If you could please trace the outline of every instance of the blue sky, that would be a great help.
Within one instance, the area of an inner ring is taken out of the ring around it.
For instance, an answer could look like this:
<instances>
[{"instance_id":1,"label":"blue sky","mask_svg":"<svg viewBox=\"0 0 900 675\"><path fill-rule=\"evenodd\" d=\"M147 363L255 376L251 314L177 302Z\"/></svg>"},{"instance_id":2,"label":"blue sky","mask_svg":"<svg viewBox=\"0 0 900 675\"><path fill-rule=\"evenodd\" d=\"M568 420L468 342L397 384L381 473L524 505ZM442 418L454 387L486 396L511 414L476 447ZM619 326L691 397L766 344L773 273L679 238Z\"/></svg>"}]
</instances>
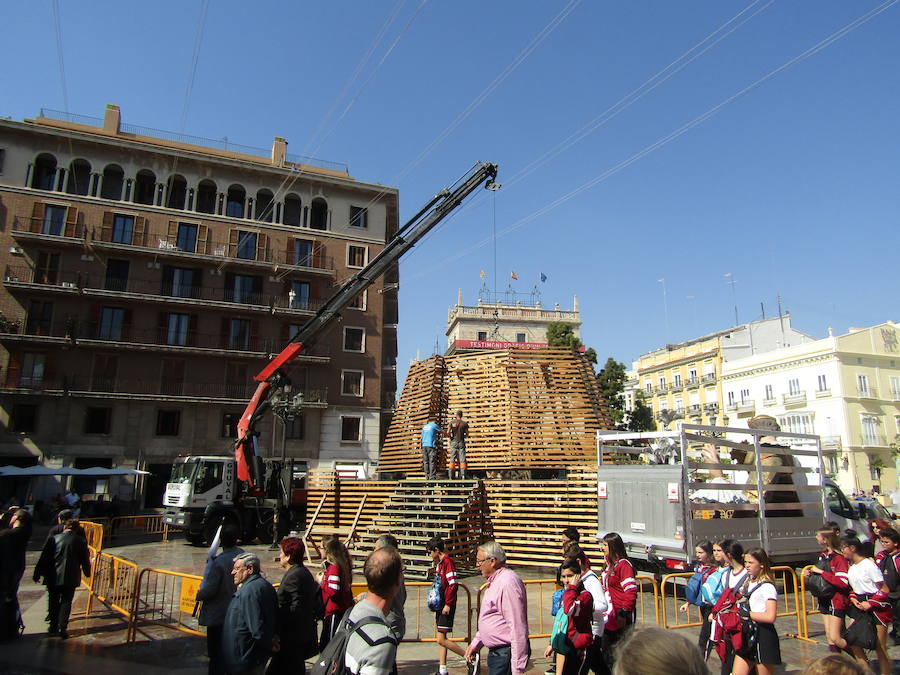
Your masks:
<instances>
[{"instance_id":1,"label":"blue sky","mask_svg":"<svg viewBox=\"0 0 900 675\"><path fill-rule=\"evenodd\" d=\"M400 187L402 216L408 216L477 160L498 162L504 187L495 197L480 193L405 258L401 268L400 377L412 357L444 347L447 310L462 287L465 301L475 302L484 268L493 286L493 227L505 234L496 240L498 288L528 293L539 283L544 305L581 303L584 341L599 353L627 363L649 349L732 325L735 306L725 273L733 273L740 322L774 314L778 294L797 327L819 336L897 318L898 162L900 4L862 0L619 2L588 0L521 1L265 2L165 0L143 5L102 0L58 3L65 90L61 76L52 1L0 4L0 17L9 30L0 46L0 114L19 119L36 115L41 107L98 116L106 103L117 103L130 123L267 148L276 134L289 138L289 151L346 163L356 178ZM874 9L885 10L729 102L707 119L700 117ZM522 177L523 169L597 118L606 122ZM680 69L652 90L637 89L672 63ZM635 89L645 94L614 115L601 116ZM693 121L698 123L667 143L653 145ZM666 322L661 279L665 279L669 314Z\"/></svg>"}]
</instances>

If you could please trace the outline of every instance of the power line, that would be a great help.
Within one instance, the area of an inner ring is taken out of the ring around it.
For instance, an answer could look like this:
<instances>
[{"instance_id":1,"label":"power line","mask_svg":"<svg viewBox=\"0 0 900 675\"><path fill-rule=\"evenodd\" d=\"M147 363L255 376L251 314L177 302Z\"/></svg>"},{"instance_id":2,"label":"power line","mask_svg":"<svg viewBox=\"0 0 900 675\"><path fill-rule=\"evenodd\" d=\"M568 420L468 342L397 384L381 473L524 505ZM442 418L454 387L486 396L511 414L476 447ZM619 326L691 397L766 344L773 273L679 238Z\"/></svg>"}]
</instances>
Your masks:
<instances>
[{"instance_id":1,"label":"power line","mask_svg":"<svg viewBox=\"0 0 900 675\"><path fill-rule=\"evenodd\" d=\"M897 3L899 0L888 0L861 16L793 58L758 79L674 131L583 184L501 230L497 235L502 237L540 217L633 164L649 154L675 140L719 112L728 105L788 68L816 54ZM410 278L415 279L461 258L491 242L493 237L488 237L456 254L442 258L440 263L430 266L428 272L423 272Z\"/></svg>"}]
</instances>

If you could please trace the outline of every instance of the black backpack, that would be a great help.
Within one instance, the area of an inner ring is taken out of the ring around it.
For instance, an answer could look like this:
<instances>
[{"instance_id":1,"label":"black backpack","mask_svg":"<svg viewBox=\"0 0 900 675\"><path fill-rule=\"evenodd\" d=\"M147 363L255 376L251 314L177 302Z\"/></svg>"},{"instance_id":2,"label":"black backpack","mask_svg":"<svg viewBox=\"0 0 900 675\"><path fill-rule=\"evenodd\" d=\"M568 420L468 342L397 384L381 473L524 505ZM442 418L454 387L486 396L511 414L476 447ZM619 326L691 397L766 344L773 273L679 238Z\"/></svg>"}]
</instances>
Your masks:
<instances>
[{"instance_id":1,"label":"black backpack","mask_svg":"<svg viewBox=\"0 0 900 675\"><path fill-rule=\"evenodd\" d=\"M897 558L887 553L881 561L880 566L884 577L884 581L889 589L889 597L894 604L900 599L900 574L897 569Z\"/></svg>"},{"instance_id":2,"label":"black backpack","mask_svg":"<svg viewBox=\"0 0 900 675\"><path fill-rule=\"evenodd\" d=\"M381 624L388 628L389 634L391 629L385 620L376 616L366 616L356 623L352 623L347 617L342 621L334 635L317 658L315 663L309 671L310 675L343 675L351 672L346 666L346 653L350 637L361 628L370 624ZM397 644L396 638L391 638L394 644Z\"/></svg>"}]
</instances>

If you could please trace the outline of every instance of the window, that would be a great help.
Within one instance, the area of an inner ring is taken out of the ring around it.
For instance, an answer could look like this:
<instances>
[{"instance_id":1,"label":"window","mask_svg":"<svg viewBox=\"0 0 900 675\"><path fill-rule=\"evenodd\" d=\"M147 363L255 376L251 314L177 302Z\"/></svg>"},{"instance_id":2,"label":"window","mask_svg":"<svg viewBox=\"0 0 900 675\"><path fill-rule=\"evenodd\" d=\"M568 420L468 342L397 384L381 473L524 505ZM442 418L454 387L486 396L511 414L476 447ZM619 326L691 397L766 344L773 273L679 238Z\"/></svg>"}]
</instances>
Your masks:
<instances>
[{"instance_id":1,"label":"window","mask_svg":"<svg viewBox=\"0 0 900 675\"><path fill-rule=\"evenodd\" d=\"M890 376L890 384L891 392L893 400L900 400L900 376Z\"/></svg>"},{"instance_id":2,"label":"window","mask_svg":"<svg viewBox=\"0 0 900 675\"><path fill-rule=\"evenodd\" d=\"M251 341L251 322L247 319L230 319L230 329L228 337L228 349L249 350Z\"/></svg>"},{"instance_id":3,"label":"window","mask_svg":"<svg viewBox=\"0 0 900 675\"><path fill-rule=\"evenodd\" d=\"M20 386L27 388L37 388L42 386L45 373L46 355L42 354L26 353L23 359L20 380Z\"/></svg>"},{"instance_id":4,"label":"window","mask_svg":"<svg viewBox=\"0 0 900 675\"><path fill-rule=\"evenodd\" d=\"M59 253L50 253L41 251L38 254L34 272L34 283L39 284L43 284L54 285L58 283L60 255Z\"/></svg>"},{"instance_id":5,"label":"window","mask_svg":"<svg viewBox=\"0 0 900 675\"><path fill-rule=\"evenodd\" d=\"M367 228L367 209L362 207L350 206L350 218L349 225L352 227Z\"/></svg>"},{"instance_id":6,"label":"window","mask_svg":"<svg viewBox=\"0 0 900 675\"><path fill-rule=\"evenodd\" d=\"M131 244L133 240L134 223L135 219L134 216L118 214L114 214L113 225L111 241L115 243Z\"/></svg>"},{"instance_id":7,"label":"window","mask_svg":"<svg viewBox=\"0 0 900 675\"><path fill-rule=\"evenodd\" d=\"M0 148L0 175L2 175L4 166L5 158L5 150L6 149Z\"/></svg>"},{"instance_id":8,"label":"window","mask_svg":"<svg viewBox=\"0 0 900 675\"><path fill-rule=\"evenodd\" d=\"M310 295L310 285L308 282L292 281L289 293L289 303L291 309L309 309Z\"/></svg>"},{"instance_id":9,"label":"window","mask_svg":"<svg viewBox=\"0 0 900 675\"><path fill-rule=\"evenodd\" d=\"M206 179L198 184L196 200L196 211L204 213L215 213L216 209L217 187L213 181Z\"/></svg>"},{"instance_id":10,"label":"window","mask_svg":"<svg viewBox=\"0 0 900 675\"><path fill-rule=\"evenodd\" d=\"M363 246L352 245L348 245L347 265L350 267L365 267L367 256L367 248Z\"/></svg>"},{"instance_id":11,"label":"window","mask_svg":"<svg viewBox=\"0 0 900 675\"><path fill-rule=\"evenodd\" d=\"M112 164L104 168L102 178L101 197L105 199L117 200L121 200L123 184L124 184L124 171L120 166Z\"/></svg>"},{"instance_id":12,"label":"window","mask_svg":"<svg viewBox=\"0 0 900 675\"><path fill-rule=\"evenodd\" d=\"M310 222L310 228L320 230L326 230L328 225L328 206L326 201L319 196L311 201Z\"/></svg>"},{"instance_id":13,"label":"window","mask_svg":"<svg viewBox=\"0 0 900 675\"><path fill-rule=\"evenodd\" d=\"M269 222L273 222L274 212L273 200L274 198L273 193L267 189L261 189L257 191L255 209L255 219L259 221Z\"/></svg>"},{"instance_id":14,"label":"window","mask_svg":"<svg viewBox=\"0 0 900 675\"><path fill-rule=\"evenodd\" d=\"M35 335L50 335L51 331L53 310L53 304L50 302L32 300L29 305L29 310L26 322L26 334Z\"/></svg>"},{"instance_id":15,"label":"window","mask_svg":"<svg viewBox=\"0 0 900 675\"><path fill-rule=\"evenodd\" d=\"M653 393L652 392L652 382L648 381L645 384L645 390L647 394Z\"/></svg>"},{"instance_id":16,"label":"window","mask_svg":"<svg viewBox=\"0 0 900 675\"><path fill-rule=\"evenodd\" d=\"M169 178L167 189L167 199L166 206L169 208L184 210L186 204L187 186L186 179L180 175L174 175Z\"/></svg>"},{"instance_id":17,"label":"window","mask_svg":"<svg viewBox=\"0 0 900 675\"><path fill-rule=\"evenodd\" d=\"M895 428L898 435L900 435L900 415L895 415L894 419L895 421Z\"/></svg>"},{"instance_id":18,"label":"window","mask_svg":"<svg viewBox=\"0 0 900 675\"><path fill-rule=\"evenodd\" d=\"M225 282L226 300L232 302L247 304L262 304L261 294L263 281L261 276L233 274L234 273L227 273Z\"/></svg>"},{"instance_id":19,"label":"window","mask_svg":"<svg viewBox=\"0 0 900 675\"><path fill-rule=\"evenodd\" d=\"M159 410L157 415L156 436L176 436L179 434L180 420L180 410Z\"/></svg>"},{"instance_id":20,"label":"window","mask_svg":"<svg viewBox=\"0 0 900 675\"><path fill-rule=\"evenodd\" d=\"M71 162L69 168L66 189L66 193L87 196L90 183L91 166L85 159L76 159Z\"/></svg>"},{"instance_id":21,"label":"window","mask_svg":"<svg viewBox=\"0 0 900 675\"><path fill-rule=\"evenodd\" d=\"M129 261L125 260L108 259L105 280L105 289L115 291L125 291L127 287L129 272Z\"/></svg>"},{"instance_id":22,"label":"window","mask_svg":"<svg viewBox=\"0 0 900 675\"><path fill-rule=\"evenodd\" d=\"M162 362L160 385L160 393L167 395L182 395L183 391L185 368L185 360L165 359Z\"/></svg>"},{"instance_id":23,"label":"window","mask_svg":"<svg viewBox=\"0 0 900 675\"><path fill-rule=\"evenodd\" d=\"M36 158L33 171L31 188L46 190L54 190L57 171L57 162L55 157L49 154L41 154Z\"/></svg>"},{"instance_id":24,"label":"window","mask_svg":"<svg viewBox=\"0 0 900 675\"><path fill-rule=\"evenodd\" d=\"M797 413L795 414L783 415L779 417L778 421L782 430L789 433L814 434L814 428L812 414L808 413Z\"/></svg>"},{"instance_id":25,"label":"window","mask_svg":"<svg viewBox=\"0 0 900 675\"><path fill-rule=\"evenodd\" d=\"M190 317L188 314L174 313L168 313L166 320L166 336L165 341L167 345L184 346L188 345L188 338L190 322Z\"/></svg>"},{"instance_id":26,"label":"window","mask_svg":"<svg viewBox=\"0 0 900 675\"><path fill-rule=\"evenodd\" d=\"M299 332L302 327L302 324L289 324L287 330L287 339L292 340Z\"/></svg>"},{"instance_id":27,"label":"window","mask_svg":"<svg viewBox=\"0 0 900 675\"><path fill-rule=\"evenodd\" d=\"M240 413L224 413L222 418L221 437L224 438L236 439L237 435L237 424L241 417Z\"/></svg>"},{"instance_id":28,"label":"window","mask_svg":"<svg viewBox=\"0 0 900 675\"><path fill-rule=\"evenodd\" d=\"M36 404L13 404L12 411L10 417L8 430L12 432L17 432L26 433L35 432L37 427L38 407Z\"/></svg>"},{"instance_id":29,"label":"window","mask_svg":"<svg viewBox=\"0 0 900 675\"><path fill-rule=\"evenodd\" d=\"M97 434L106 435L110 433L111 423L111 415L112 409L109 407L88 407L85 414L84 429L84 434Z\"/></svg>"},{"instance_id":30,"label":"window","mask_svg":"<svg viewBox=\"0 0 900 675\"><path fill-rule=\"evenodd\" d=\"M793 378L788 381L789 389L789 396L795 396L801 393L799 378Z\"/></svg>"},{"instance_id":31,"label":"window","mask_svg":"<svg viewBox=\"0 0 900 675\"><path fill-rule=\"evenodd\" d=\"M156 178L153 172L142 168L136 175L134 183L134 197L133 201L140 204L153 205L156 192Z\"/></svg>"},{"instance_id":32,"label":"window","mask_svg":"<svg viewBox=\"0 0 900 675\"><path fill-rule=\"evenodd\" d=\"M735 405L735 395L733 391L729 391L728 393L727 391L727 403L730 407Z\"/></svg>"},{"instance_id":33,"label":"window","mask_svg":"<svg viewBox=\"0 0 900 675\"><path fill-rule=\"evenodd\" d=\"M856 519L858 514L850 505L845 496L834 486L830 485L826 485L824 489L826 494L828 509L834 513L845 518Z\"/></svg>"},{"instance_id":34,"label":"window","mask_svg":"<svg viewBox=\"0 0 900 675\"><path fill-rule=\"evenodd\" d=\"M524 333L516 333L516 337L515 341L518 343L525 343L526 341L526 334Z\"/></svg>"},{"instance_id":35,"label":"window","mask_svg":"<svg viewBox=\"0 0 900 675\"><path fill-rule=\"evenodd\" d=\"M826 375L822 374L817 376L817 391L824 392L829 390L827 382Z\"/></svg>"},{"instance_id":36,"label":"window","mask_svg":"<svg viewBox=\"0 0 900 675\"><path fill-rule=\"evenodd\" d=\"M91 386L93 391L105 391L109 392L114 391L117 373L117 356L99 354L94 357L94 363Z\"/></svg>"},{"instance_id":37,"label":"window","mask_svg":"<svg viewBox=\"0 0 900 675\"><path fill-rule=\"evenodd\" d=\"M121 341L123 335L124 315L124 309L111 307L102 307L98 337L100 339Z\"/></svg>"},{"instance_id":38,"label":"window","mask_svg":"<svg viewBox=\"0 0 900 675\"><path fill-rule=\"evenodd\" d=\"M343 350L353 352L363 352L365 348L365 330L362 328L348 327L344 327Z\"/></svg>"},{"instance_id":39,"label":"window","mask_svg":"<svg viewBox=\"0 0 900 675\"><path fill-rule=\"evenodd\" d=\"M178 249L188 252L196 252L198 226L195 224L183 223L178 224L176 245Z\"/></svg>"},{"instance_id":40,"label":"window","mask_svg":"<svg viewBox=\"0 0 900 675\"><path fill-rule=\"evenodd\" d=\"M304 437L304 421L302 415L298 415L286 421L285 430L285 438L292 440L302 440Z\"/></svg>"},{"instance_id":41,"label":"window","mask_svg":"<svg viewBox=\"0 0 900 675\"><path fill-rule=\"evenodd\" d=\"M880 421L874 416L865 415L861 417L862 427L862 432L864 444L869 445L882 445L879 432Z\"/></svg>"},{"instance_id":42,"label":"window","mask_svg":"<svg viewBox=\"0 0 900 675\"><path fill-rule=\"evenodd\" d=\"M241 399L249 395L247 391L249 380L247 365L244 363L233 362L226 363L225 380L225 391L226 397Z\"/></svg>"},{"instance_id":43,"label":"window","mask_svg":"<svg viewBox=\"0 0 900 675\"><path fill-rule=\"evenodd\" d=\"M226 209L226 215L235 218L244 218L244 206L246 199L246 194L244 188L238 185L233 185L227 190Z\"/></svg>"},{"instance_id":44,"label":"window","mask_svg":"<svg viewBox=\"0 0 900 675\"><path fill-rule=\"evenodd\" d=\"M42 227L42 233L55 236L61 236L63 233L67 210L65 206L45 205Z\"/></svg>"},{"instance_id":45,"label":"window","mask_svg":"<svg viewBox=\"0 0 900 675\"><path fill-rule=\"evenodd\" d=\"M199 298L200 294L200 288L201 270L192 268L182 268L166 266L163 269L163 275L162 294L174 297L191 298Z\"/></svg>"},{"instance_id":46,"label":"window","mask_svg":"<svg viewBox=\"0 0 900 675\"><path fill-rule=\"evenodd\" d=\"M301 223L302 206L300 198L295 194L290 194L285 196L283 206L282 223L286 225L299 226Z\"/></svg>"},{"instance_id":47,"label":"window","mask_svg":"<svg viewBox=\"0 0 900 675\"><path fill-rule=\"evenodd\" d=\"M688 381L689 383L693 383L697 381L698 379L698 374L697 369L693 368L688 370Z\"/></svg>"},{"instance_id":48,"label":"window","mask_svg":"<svg viewBox=\"0 0 900 675\"><path fill-rule=\"evenodd\" d=\"M363 372L354 370L343 370L341 373L341 394L347 396L362 397L363 393Z\"/></svg>"},{"instance_id":49,"label":"window","mask_svg":"<svg viewBox=\"0 0 900 675\"><path fill-rule=\"evenodd\" d=\"M663 376L659 377L658 378L658 387L660 391L664 391L666 388L666 378Z\"/></svg>"},{"instance_id":50,"label":"window","mask_svg":"<svg viewBox=\"0 0 900 675\"><path fill-rule=\"evenodd\" d=\"M236 257L242 259L255 260L257 256L257 247L258 235L254 232L239 231Z\"/></svg>"},{"instance_id":51,"label":"window","mask_svg":"<svg viewBox=\"0 0 900 675\"><path fill-rule=\"evenodd\" d=\"M773 388L771 384L766 384L764 390L765 388L765 399L769 401L773 400L774 398L773 392Z\"/></svg>"},{"instance_id":52,"label":"window","mask_svg":"<svg viewBox=\"0 0 900 675\"><path fill-rule=\"evenodd\" d=\"M294 256L293 264L301 266L312 266L313 257L314 241L303 239L295 239Z\"/></svg>"},{"instance_id":53,"label":"window","mask_svg":"<svg viewBox=\"0 0 900 675\"><path fill-rule=\"evenodd\" d=\"M743 389L740 391L740 395L741 403L743 404L747 403L750 399L750 394L749 389Z\"/></svg>"},{"instance_id":54,"label":"window","mask_svg":"<svg viewBox=\"0 0 900 675\"><path fill-rule=\"evenodd\" d=\"M367 306L367 291L363 291L352 300L348 308L361 310L365 310ZM900 384L897 385L900 387Z\"/></svg>"},{"instance_id":55,"label":"window","mask_svg":"<svg viewBox=\"0 0 900 675\"><path fill-rule=\"evenodd\" d=\"M861 374L857 374L857 384L859 396L868 397L870 394L869 384L867 375Z\"/></svg>"},{"instance_id":56,"label":"window","mask_svg":"<svg viewBox=\"0 0 900 675\"><path fill-rule=\"evenodd\" d=\"M359 442L361 437L361 418L352 416L341 416L341 441L350 442Z\"/></svg>"},{"instance_id":57,"label":"window","mask_svg":"<svg viewBox=\"0 0 900 675\"><path fill-rule=\"evenodd\" d=\"M682 377L680 373L675 373L677 374L674 374L673 382L673 386L678 387L682 386Z\"/></svg>"},{"instance_id":58,"label":"window","mask_svg":"<svg viewBox=\"0 0 900 675\"><path fill-rule=\"evenodd\" d=\"M676 399L675 402L675 407L676 411L683 413L684 409L684 403L682 399Z\"/></svg>"}]
</instances>

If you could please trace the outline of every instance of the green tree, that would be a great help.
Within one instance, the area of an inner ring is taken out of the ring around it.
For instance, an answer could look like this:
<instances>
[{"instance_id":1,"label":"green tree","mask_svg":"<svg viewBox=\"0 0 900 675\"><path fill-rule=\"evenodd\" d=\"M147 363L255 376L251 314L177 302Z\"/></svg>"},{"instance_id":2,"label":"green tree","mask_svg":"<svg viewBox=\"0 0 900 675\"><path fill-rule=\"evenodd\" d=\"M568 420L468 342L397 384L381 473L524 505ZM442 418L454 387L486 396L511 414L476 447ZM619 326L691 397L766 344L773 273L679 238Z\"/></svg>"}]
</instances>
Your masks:
<instances>
[{"instance_id":1,"label":"green tree","mask_svg":"<svg viewBox=\"0 0 900 675\"><path fill-rule=\"evenodd\" d=\"M598 384L605 401L608 407L610 416L615 428L624 428L625 415L623 390L626 378L625 366L611 357L605 363L603 368L597 375Z\"/></svg>"},{"instance_id":2,"label":"green tree","mask_svg":"<svg viewBox=\"0 0 900 675\"><path fill-rule=\"evenodd\" d=\"M629 431L635 432L652 431L656 431L656 426L653 417L652 409L646 404L643 393L639 391L635 396L634 406L628 415L628 421L627 426Z\"/></svg>"},{"instance_id":3,"label":"green tree","mask_svg":"<svg viewBox=\"0 0 900 675\"><path fill-rule=\"evenodd\" d=\"M583 346L582 341L575 335L571 324L564 322L551 322L547 328L547 334L548 346L553 347L566 347L577 350ZM597 364L597 356L596 351L592 348L587 348L584 353L589 362L595 365Z\"/></svg>"}]
</instances>

